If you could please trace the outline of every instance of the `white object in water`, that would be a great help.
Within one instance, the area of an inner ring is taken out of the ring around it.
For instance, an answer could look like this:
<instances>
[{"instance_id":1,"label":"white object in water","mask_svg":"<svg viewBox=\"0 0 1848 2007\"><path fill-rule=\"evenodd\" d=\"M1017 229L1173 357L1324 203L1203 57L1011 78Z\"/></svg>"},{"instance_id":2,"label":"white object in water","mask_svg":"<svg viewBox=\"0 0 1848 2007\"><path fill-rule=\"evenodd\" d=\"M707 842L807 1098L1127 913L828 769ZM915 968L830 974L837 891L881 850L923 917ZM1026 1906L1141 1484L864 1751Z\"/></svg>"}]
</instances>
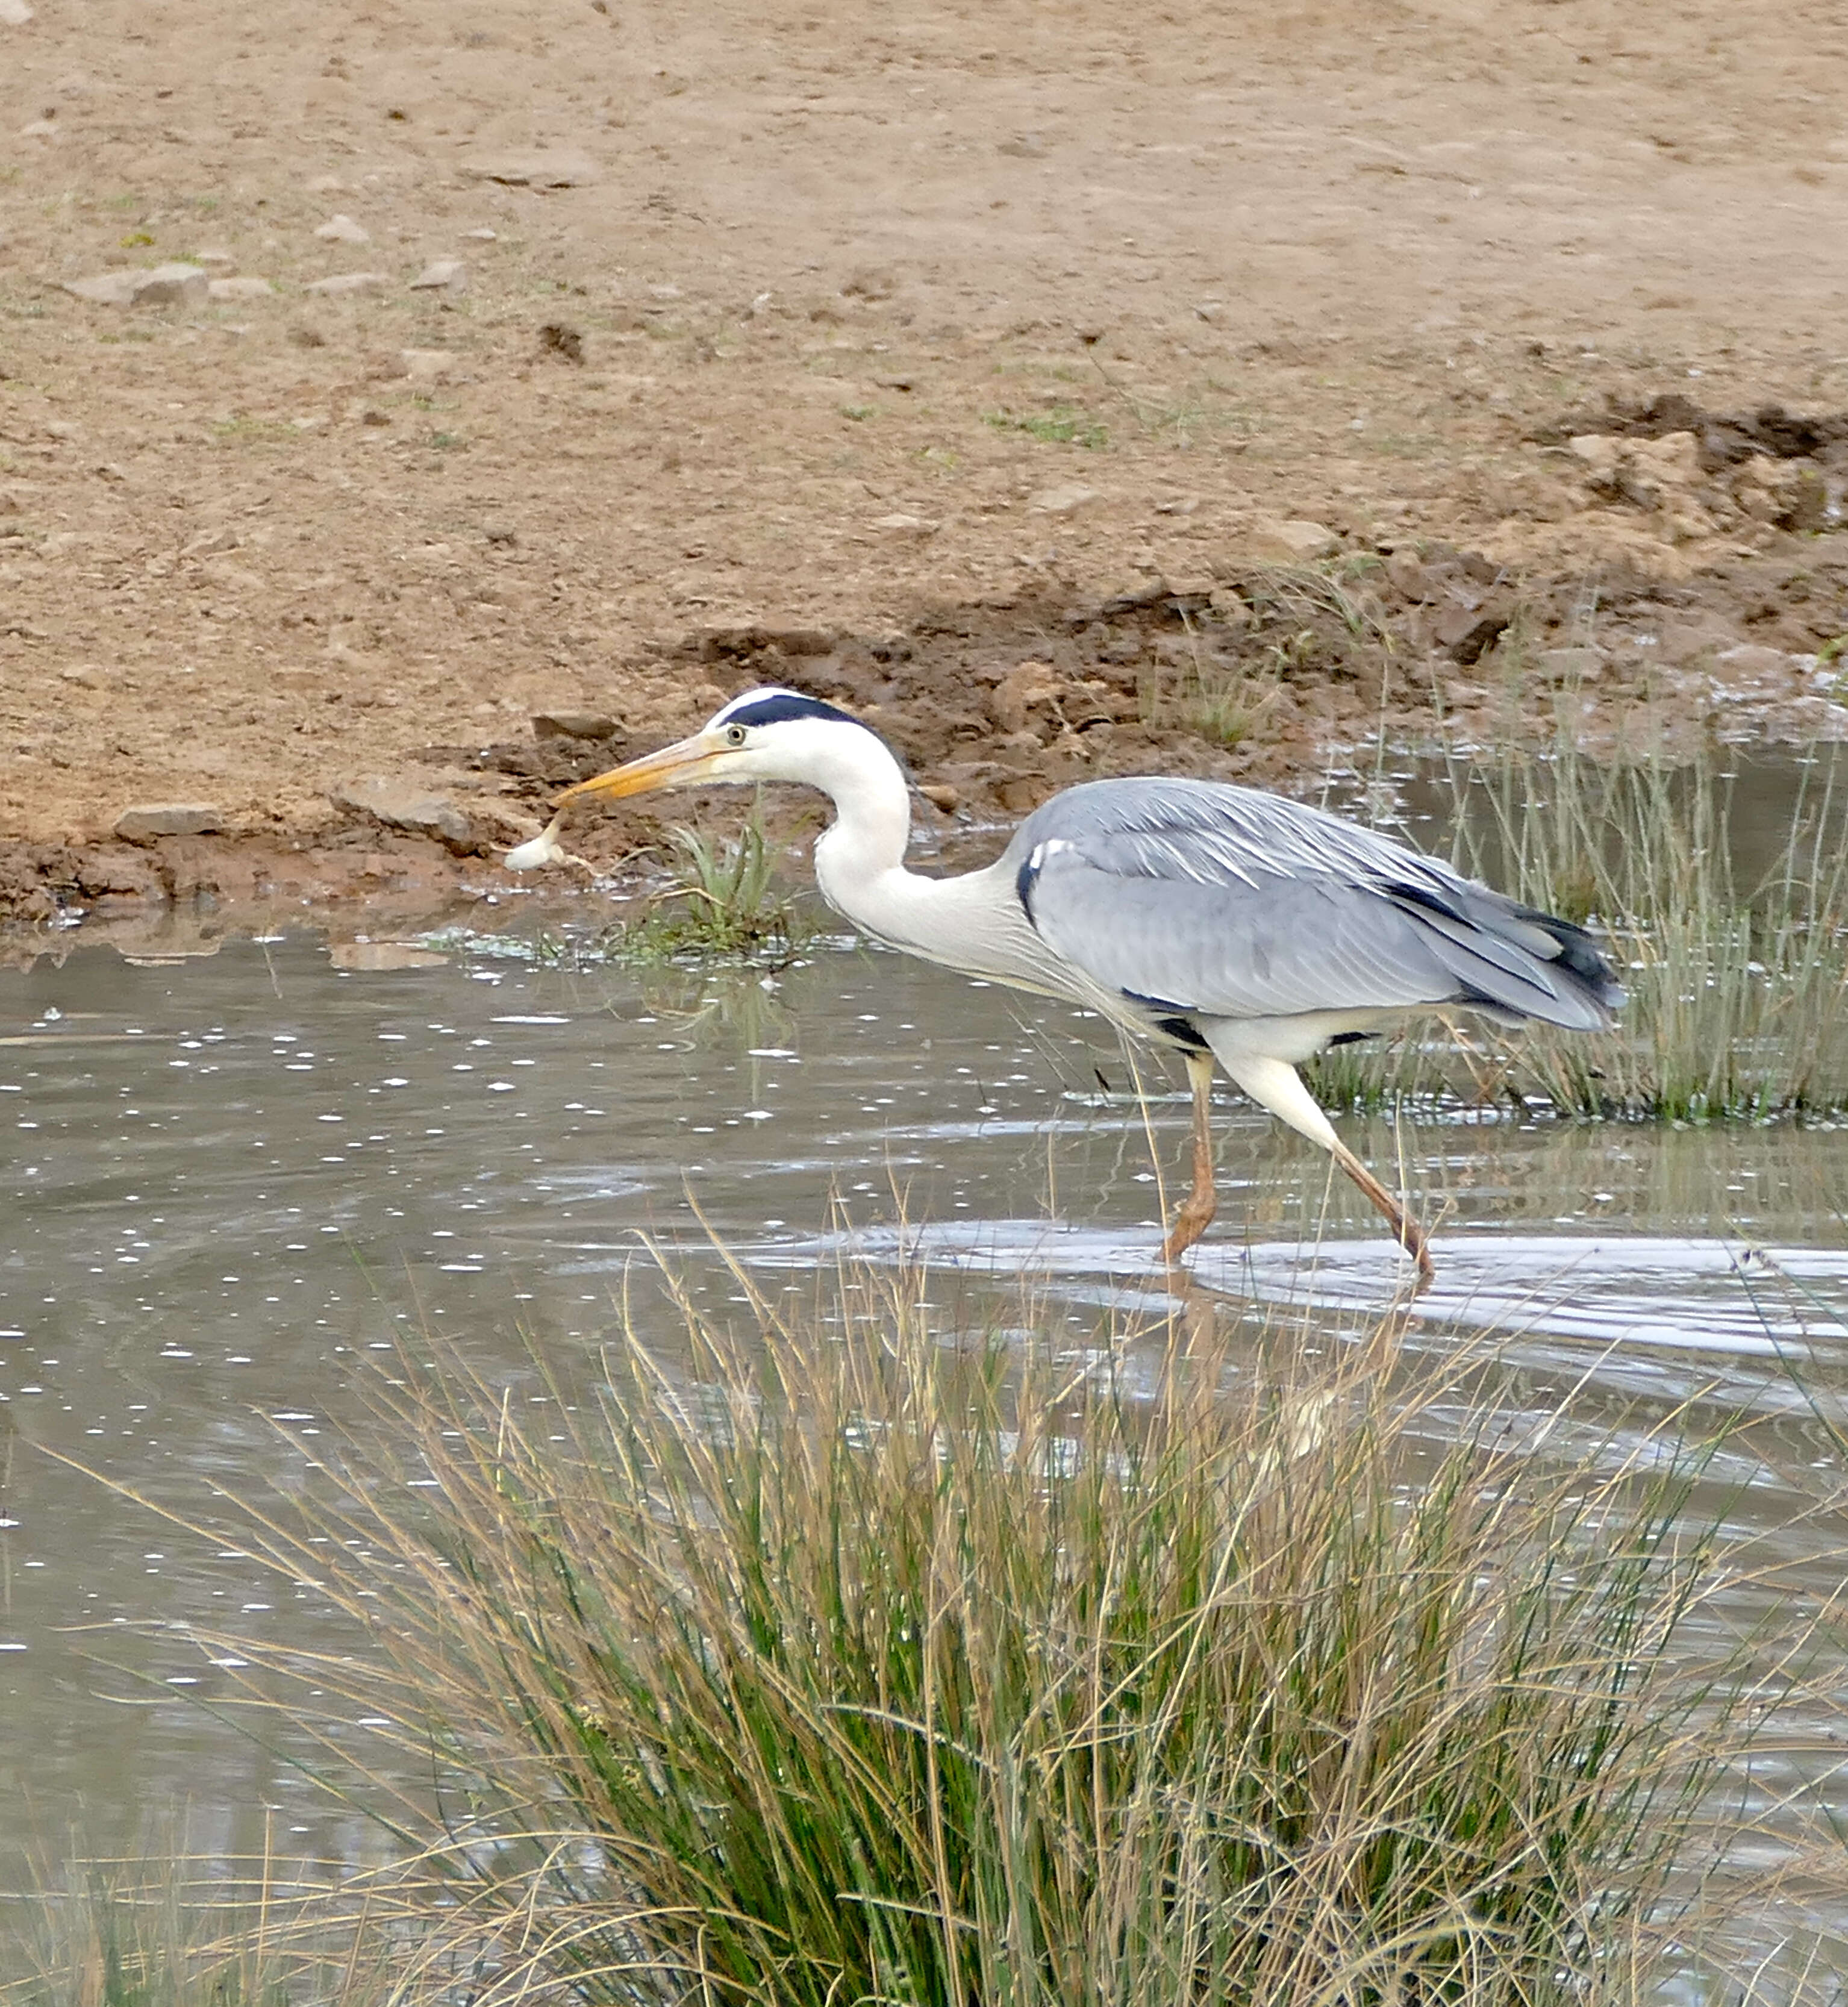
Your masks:
<instances>
[{"instance_id":1,"label":"white object in water","mask_svg":"<svg viewBox=\"0 0 1848 2007\"><path fill-rule=\"evenodd\" d=\"M509 851L503 860L506 869L520 873L564 861L566 855L557 837L561 817L555 817L538 836Z\"/></svg>"}]
</instances>

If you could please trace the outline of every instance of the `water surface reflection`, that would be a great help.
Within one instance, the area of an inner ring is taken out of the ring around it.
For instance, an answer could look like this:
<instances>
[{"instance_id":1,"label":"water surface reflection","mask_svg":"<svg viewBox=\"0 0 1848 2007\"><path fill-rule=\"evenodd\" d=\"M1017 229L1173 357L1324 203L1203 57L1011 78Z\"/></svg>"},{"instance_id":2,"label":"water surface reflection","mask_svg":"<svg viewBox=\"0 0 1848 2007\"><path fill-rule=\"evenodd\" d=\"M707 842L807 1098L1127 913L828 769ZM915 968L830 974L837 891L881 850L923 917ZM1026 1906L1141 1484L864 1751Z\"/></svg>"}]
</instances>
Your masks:
<instances>
[{"instance_id":1,"label":"water surface reflection","mask_svg":"<svg viewBox=\"0 0 1848 2007\"><path fill-rule=\"evenodd\" d=\"M11 1727L0 1765L10 1825L62 1835L78 1801L104 1844L160 1809L190 1801L199 1847L252 1851L271 1819L283 1843L357 1858L376 1843L294 1766L305 1748L245 1737L210 1712L238 1669L200 1645L193 1627L347 1649L309 1580L280 1584L242 1556L210 1497L299 1487L360 1407L363 1364L439 1332L524 1400L542 1400L527 1345L586 1377L622 1303L671 1346L675 1317L642 1243L674 1250L695 1300L722 1312L742 1292L706 1237L718 1236L764 1291L804 1290L847 1249L878 1261L922 1254L954 1284L954 1316L996 1329L1021 1316L1022 1275L1082 1346L1106 1318L1159 1318L1173 1286L1153 1265L1166 1170L1183 1161L1186 1102L1159 1075L1141 1102L1119 1047L1067 1007L1008 996L891 955L827 949L780 976L661 977L541 967L484 946L435 966L340 968L313 942L273 940L183 967L133 967L99 951L0 977L0 1391L14 1444L0 1532L0 1686ZM1572 1127L1494 1114L1411 1127L1352 1123L1357 1143L1443 1215L1441 1285L1415 1307L1412 1353L1510 1333L1518 1425L1541 1431L1569 1396L1585 1440L1611 1441L1676 1408L1744 1424L1707 1489L1729 1511L1780 1525L1833 1451L1825 1426L1848 1386L1848 1162L1835 1130ZM1370 1212L1310 1148L1229 1102L1223 1114L1224 1213L1193 1272L1224 1316L1259 1322L1277 1304L1309 1305L1330 1344L1393 1296L1404 1270ZM41 1446L206 1525L187 1533L38 1451ZM370 1730L358 1716L336 1732L362 1751Z\"/></svg>"}]
</instances>

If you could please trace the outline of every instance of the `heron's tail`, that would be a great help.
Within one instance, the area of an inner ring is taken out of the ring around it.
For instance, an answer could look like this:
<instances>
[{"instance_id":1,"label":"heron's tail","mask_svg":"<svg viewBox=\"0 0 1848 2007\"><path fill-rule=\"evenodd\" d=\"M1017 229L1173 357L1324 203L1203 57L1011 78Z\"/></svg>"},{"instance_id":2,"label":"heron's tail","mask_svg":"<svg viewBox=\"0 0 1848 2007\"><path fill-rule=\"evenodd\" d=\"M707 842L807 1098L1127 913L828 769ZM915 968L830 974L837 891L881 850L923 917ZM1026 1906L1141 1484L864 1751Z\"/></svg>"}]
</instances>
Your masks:
<instances>
[{"instance_id":1,"label":"heron's tail","mask_svg":"<svg viewBox=\"0 0 1848 2007\"><path fill-rule=\"evenodd\" d=\"M1614 973L1587 931L1573 923L1518 903L1487 888L1471 885L1458 894L1442 897L1424 886L1395 885L1381 888L1420 927L1429 947L1458 985L1455 1001L1511 1023L1534 1019L1571 1030L1608 1029L1625 998Z\"/></svg>"}]
</instances>

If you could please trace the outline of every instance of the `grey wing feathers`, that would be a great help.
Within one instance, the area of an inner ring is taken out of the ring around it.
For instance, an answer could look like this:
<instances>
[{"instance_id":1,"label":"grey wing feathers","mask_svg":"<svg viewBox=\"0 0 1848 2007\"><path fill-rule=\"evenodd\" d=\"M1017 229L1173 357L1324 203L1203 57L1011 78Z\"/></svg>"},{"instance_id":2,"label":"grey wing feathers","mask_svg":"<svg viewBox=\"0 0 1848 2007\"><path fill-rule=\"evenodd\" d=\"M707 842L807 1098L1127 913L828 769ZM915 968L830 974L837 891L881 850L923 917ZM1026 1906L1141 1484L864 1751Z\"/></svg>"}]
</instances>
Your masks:
<instances>
[{"instance_id":1,"label":"grey wing feathers","mask_svg":"<svg viewBox=\"0 0 1848 2007\"><path fill-rule=\"evenodd\" d=\"M1071 789L1036 812L1018 831L1008 852L1023 905L1042 940L1099 983L1132 996L1209 1017L1251 1018L1454 1004L1583 1030L1605 1026L1621 994L1588 936L1569 923L1533 912L1382 837L1284 798L1197 781L1101 781Z\"/></svg>"}]
</instances>

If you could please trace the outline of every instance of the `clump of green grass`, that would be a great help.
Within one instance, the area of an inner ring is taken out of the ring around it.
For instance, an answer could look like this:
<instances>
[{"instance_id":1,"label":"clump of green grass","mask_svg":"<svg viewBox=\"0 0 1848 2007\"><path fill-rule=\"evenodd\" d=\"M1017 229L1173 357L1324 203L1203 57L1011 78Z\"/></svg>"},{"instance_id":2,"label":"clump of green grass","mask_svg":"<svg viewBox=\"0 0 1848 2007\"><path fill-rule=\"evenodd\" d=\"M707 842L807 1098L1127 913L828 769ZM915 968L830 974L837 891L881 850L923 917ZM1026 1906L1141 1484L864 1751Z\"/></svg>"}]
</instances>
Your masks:
<instances>
[{"instance_id":1,"label":"clump of green grass","mask_svg":"<svg viewBox=\"0 0 1848 2007\"><path fill-rule=\"evenodd\" d=\"M1678 765L1658 755L1593 762L1564 732L1543 754L1510 750L1483 764L1452 759L1453 862L1533 905L1592 926L1628 993L1619 1026L1607 1035L1565 1035L1538 1026L1512 1035L1471 1022L1462 1046L1419 1037L1392 1049L1342 1048L1318 1063L1317 1090L1331 1101L1368 1102L1405 1095L1541 1096L1564 1114L1693 1121L1835 1116L1848 1109L1848 813L1825 764L1798 792L1779 859L1760 883L1742 882L1732 857L1733 798L1714 748Z\"/></svg>"},{"instance_id":2,"label":"clump of green grass","mask_svg":"<svg viewBox=\"0 0 1848 2007\"><path fill-rule=\"evenodd\" d=\"M1078 407L1058 405L1042 413L1022 414L1004 409L982 414L984 422L996 431L1021 433L1042 443L1074 446L1087 450L1101 450L1108 445L1108 429L1102 422Z\"/></svg>"},{"instance_id":3,"label":"clump of green grass","mask_svg":"<svg viewBox=\"0 0 1848 2007\"><path fill-rule=\"evenodd\" d=\"M478 2002L511 2000L513 1977L580 2002L721 2002L774 2007L898 2001L923 2007L1223 2007L1628 2001L1648 1922L1695 1830L1726 1711L1674 1659L1712 1554L1673 1532L1685 1492L1659 1442L1554 1469L1510 1443L1493 1396L1456 1374L1398 1395L1389 1328L1317 1380L1179 1336L1159 1359L954 1340L934 1328L919 1275L846 1271L815 1314L787 1317L736 1276L749 1307L735 1335L685 1303L685 1346L672 1357L619 1332L588 1398L542 1378L515 1399L449 1362L393 1368L378 1455L330 1455L316 1500L256 1511L240 1542L350 1614L369 1642L351 1659L320 1654L302 1679L392 1718L411 1770L434 1765L440 1820L400 1791L390 1813L404 1836L446 1847L457 1915L507 1919ZM239 1640L238 1654L286 1671L273 1649Z\"/></svg>"},{"instance_id":4,"label":"clump of green grass","mask_svg":"<svg viewBox=\"0 0 1848 2007\"><path fill-rule=\"evenodd\" d=\"M774 859L760 818L753 813L734 837L714 841L687 827L669 833L675 882L654 895L644 916L623 926L619 940L626 957L644 961L744 957L785 961L797 951L810 932L803 916L777 877Z\"/></svg>"}]
</instances>

